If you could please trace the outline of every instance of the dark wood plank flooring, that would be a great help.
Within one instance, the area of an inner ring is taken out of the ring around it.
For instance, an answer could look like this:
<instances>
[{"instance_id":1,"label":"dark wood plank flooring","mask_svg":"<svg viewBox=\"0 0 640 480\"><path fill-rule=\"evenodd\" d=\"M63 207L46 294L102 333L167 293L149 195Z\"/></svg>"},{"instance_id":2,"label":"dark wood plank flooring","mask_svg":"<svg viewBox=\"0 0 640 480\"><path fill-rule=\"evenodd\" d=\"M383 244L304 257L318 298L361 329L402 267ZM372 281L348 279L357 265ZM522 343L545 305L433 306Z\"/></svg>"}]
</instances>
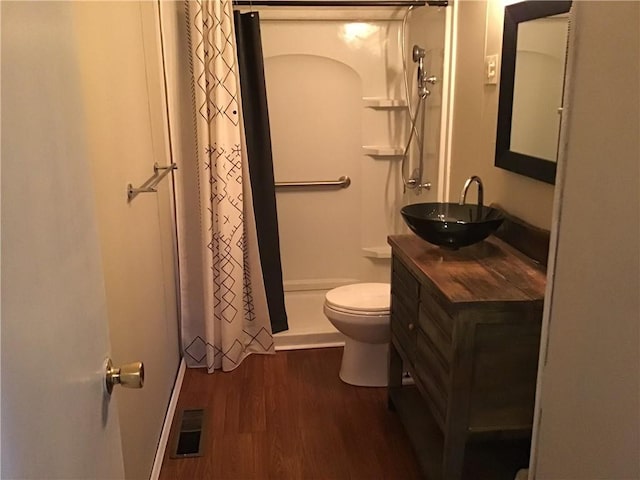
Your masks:
<instances>
[{"instance_id":1,"label":"dark wood plank flooring","mask_svg":"<svg viewBox=\"0 0 640 480\"><path fill-rule=\"evenodd\" d=\"M275 356L251 355L234 372L209 374L200 369L187 369L177 408L208 408L208 429L204 456L195 458L171 459L167 448L160 477L161 480L176 479L370 479L379 478L408 479L421 478L418 462L398 417L387 409L386 388L371 388L355 387L342 383L338 377L342 348L278 352Z\"/></svg>"}]
</instances>

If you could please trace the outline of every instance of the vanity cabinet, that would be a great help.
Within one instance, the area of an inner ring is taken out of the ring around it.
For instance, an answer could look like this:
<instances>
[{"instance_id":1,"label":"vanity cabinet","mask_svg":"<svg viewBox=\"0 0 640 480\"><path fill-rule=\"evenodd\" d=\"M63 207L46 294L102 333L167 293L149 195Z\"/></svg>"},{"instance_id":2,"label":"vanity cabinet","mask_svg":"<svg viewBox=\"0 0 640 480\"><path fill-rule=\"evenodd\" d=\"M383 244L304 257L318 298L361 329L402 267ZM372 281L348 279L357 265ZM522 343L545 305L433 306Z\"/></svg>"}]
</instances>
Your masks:
<instances>
[{"instance_id":1,"label":"vanity cabinet","mask_svg":"<svg viewBox=\"0 0 640 480\"><path fill-rule=\"evenodd\" d=\"M483 469L505 470L505 478L513 479L517 468L526 466L533 413L545 279L545 269L494 236L476 245L453 251L430 245L414 235L389 236L392 251L391 306L391 339L389 367L389 406L397 411L412 441L427 480L455 480L463 477L500 479L500 473L482 473ZM509 451L517 439L524 439L524 455L510 467ZM402 385L404 371L410 372L415 385Z\"/></svg>"}]
</instances>

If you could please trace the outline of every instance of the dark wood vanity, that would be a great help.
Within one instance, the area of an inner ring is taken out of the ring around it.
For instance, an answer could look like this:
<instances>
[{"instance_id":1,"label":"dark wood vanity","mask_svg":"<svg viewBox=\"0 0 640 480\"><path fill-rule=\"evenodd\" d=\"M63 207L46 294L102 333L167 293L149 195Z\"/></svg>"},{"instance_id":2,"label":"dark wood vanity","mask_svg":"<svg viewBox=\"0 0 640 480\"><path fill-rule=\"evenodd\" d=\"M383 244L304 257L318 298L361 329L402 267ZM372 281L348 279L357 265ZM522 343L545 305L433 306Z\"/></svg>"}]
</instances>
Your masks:
<instances>
[{"instance_id":1,"label":"dark wood vanity","mask_svg":"<svg viewBox=\"0 0 640 480\"><path fill-rule=\"evenodd\" d=\"M545 268L493 235L483 242L455 251L433 246L414 235L389 236L392 253L391 337L389 379L389 406L397 411L414 446L427 480L452 480L462 478L498 480L503 477L513 479L518 468L527 467L528 447L532 425L545 280ZM407 370L416 384L403 386L403 374Z\"/></svg>"}]
</instances>

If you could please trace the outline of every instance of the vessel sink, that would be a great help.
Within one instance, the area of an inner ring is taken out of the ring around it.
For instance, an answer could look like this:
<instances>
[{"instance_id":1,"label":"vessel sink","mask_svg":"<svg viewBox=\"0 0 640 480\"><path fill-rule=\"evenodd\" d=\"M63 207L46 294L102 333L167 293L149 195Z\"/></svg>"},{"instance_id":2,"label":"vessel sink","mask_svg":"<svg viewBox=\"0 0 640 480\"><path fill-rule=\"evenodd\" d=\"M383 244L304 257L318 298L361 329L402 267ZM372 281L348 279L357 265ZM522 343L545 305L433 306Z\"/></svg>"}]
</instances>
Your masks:
<instances>
[{"instance_id":1,"label":"vessel sink","mask_svg":"<svg viewBox=\"0 0 640 480\"><path fill-rule=\"evenodd\" d=\"M401 209L401 213L408 226L416 235L430 243L447 248L456 249L474 244L483 240L493 232L502 224L504 217L499 210L481 205L452 203L419 203L406 206Z\"/></svg>"}]
</instances>

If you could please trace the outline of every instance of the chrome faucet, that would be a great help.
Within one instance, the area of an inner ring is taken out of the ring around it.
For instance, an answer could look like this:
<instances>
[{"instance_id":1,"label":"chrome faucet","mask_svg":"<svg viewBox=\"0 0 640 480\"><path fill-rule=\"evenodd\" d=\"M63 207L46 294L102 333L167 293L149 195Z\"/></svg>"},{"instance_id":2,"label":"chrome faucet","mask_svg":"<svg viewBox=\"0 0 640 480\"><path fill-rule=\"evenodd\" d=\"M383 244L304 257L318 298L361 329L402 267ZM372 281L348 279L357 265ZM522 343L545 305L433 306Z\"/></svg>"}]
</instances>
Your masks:
<instances>
[{"instance_id":1,"label":"chrome faucet","mask_svg":"<svg viewBox=\"0 0 640 480\"><path fill-rule=\"evenodd\" d=\"M474 175L470 177L466 180L461 193L459 203L460 205L464 205L466 200L467 193L469 188L473 182L477 182L478 186L478 198L477 202L479 206L483 206L483 185L480 177Z\"/></svg>"}]
</instances>

